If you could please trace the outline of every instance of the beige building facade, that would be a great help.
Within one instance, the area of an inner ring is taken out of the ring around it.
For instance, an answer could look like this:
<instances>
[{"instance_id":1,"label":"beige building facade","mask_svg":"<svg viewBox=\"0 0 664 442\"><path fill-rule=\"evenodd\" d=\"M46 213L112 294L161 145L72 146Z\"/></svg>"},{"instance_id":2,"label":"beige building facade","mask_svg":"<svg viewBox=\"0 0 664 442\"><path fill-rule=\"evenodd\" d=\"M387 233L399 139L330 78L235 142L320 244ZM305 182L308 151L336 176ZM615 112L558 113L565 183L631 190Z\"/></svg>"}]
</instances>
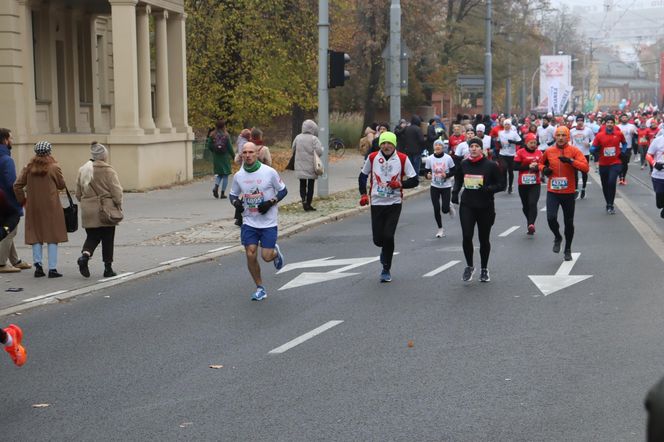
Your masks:
<instances>
[{"instance_id":1,"label":"beige building facade","mask_svg":"<svg viewBox=\"0 0 664 442\"><path fill-rule=\"evenodd\" d=\"M95 140L109 147L110 159L125 189L136 190L188 180L193 177L192 144L194 136L187 119L185 19L183 0L1 0L0 5L0 127L11 128L14 138L13 157L20 168L33 156L32 146L39 140L48 140L54 145L53 153L63 168L68 185L72 187L79 167L88 159L90 142Z\"/></svg>"}]
</instances>

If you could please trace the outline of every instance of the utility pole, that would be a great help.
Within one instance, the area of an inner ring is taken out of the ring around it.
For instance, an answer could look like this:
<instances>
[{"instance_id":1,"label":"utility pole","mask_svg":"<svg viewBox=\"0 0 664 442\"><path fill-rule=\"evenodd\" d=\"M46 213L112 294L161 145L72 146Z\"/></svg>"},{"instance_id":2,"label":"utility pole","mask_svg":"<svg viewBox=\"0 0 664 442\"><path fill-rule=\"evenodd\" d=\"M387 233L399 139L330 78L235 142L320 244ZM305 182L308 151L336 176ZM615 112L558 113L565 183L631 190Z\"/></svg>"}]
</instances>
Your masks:
<instances>
[{"instance_id":1,"label":"utility pole","mask_svg":"<svg viewBox=\"0 0 664 442\"><path fill-rule=\"evenodd\" d=\"M526 64L522 65L522 73L521 90L520 103L521 113L525 116L528 112L526 108L526 70L525 65Z\"/></svg>"},{"instance_id":2,"label":"utility pole","mask_svg":"<svg viewBox=\"0 0 664 442\"><path fill-rule=\"evenodd\" d=\"M390 99L390 128L396 127L401 119L401 11L400 0L391 0L390 13L390 30L389 49L390 79L389 93Z\"/></svg>"},{"instance_id":3,"label":"utility pole","mask_svg":"<svg viewBox=\"0 0 664 442\"><path fill-rule=\"evenodd\" d=\"M508 117L508 119L511 114L512 108L512 84L511 80L512 72L512 67L511 63L512 59L510 52L508 48L507 55L507 67L506 90L506 103L505 101L506 108L505 112ZM508 47L511 48L511 38L508 34L507 42L508 40Z\"/></svg>"},{"instance_id":4,"label":"utility pole","mask_svg":"<svg viewBox=\"0 0 664 442\"><path fill-rule=\"evenodd\" d=\"M491 47L492 43L492 0L486 0L486 16L485 20L486 36L486 45L484 73L484 115L490 115L492 111L492 51Z\"/></svg>"},{"instance_id":5,"label":"utility pole","mask_svg":"<svg viewBox=\"0 0 664 442\"><path fill-rule=\"evenodd\" d=\"M324 173L318 180L318 197L325 197L329 195L328 178L329 157L328 153L329 139L329 112L328 79L328 57L329 35L329 9L328 0L319 0L319 21L318 25L319 33L319 55L318 90L318 124L319 130L318 137L323 147L323 154L321 160L324 167Z\"/></svg>"}]
</instances>

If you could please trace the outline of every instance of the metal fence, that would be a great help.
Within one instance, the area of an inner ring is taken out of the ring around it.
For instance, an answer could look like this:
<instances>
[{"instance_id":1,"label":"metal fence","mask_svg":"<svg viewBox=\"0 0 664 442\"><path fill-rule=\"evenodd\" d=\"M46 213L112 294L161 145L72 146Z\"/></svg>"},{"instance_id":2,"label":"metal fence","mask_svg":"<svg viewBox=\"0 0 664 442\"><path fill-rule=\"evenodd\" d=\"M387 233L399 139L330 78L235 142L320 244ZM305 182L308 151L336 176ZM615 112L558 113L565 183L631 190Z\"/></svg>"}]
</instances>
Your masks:
<instances>
[{"instance_id":1,"label":"metal fence","mask_svg":"<svg viewBox=\"0 0 664 442\"><path fill-rule=\"evenodd\" d=\"M206 149L205 140L195 140L192 147L193 153L193 173L194 177L198 177L213 174L212 153Z\"/></svg>"}]
</instances>

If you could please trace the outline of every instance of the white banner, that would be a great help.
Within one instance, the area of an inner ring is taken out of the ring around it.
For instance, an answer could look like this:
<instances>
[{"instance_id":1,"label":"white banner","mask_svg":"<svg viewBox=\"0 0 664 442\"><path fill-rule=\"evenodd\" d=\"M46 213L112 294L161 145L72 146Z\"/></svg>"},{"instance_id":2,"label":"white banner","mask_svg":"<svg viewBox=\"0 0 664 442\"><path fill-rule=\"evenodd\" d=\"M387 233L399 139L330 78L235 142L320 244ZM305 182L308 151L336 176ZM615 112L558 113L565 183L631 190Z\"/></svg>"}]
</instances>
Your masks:
<instances>
[{"instance_id":1,"label":"white banner","mask_svg":"<svg viewBox=\"0 0 664 442\"><path fill-rule=\"evenodd\" d=\"M540 56L540 103L542 103L546 97L549 97L548 108L551 112L558 113L560 109L562 91L571 86L571 56L567 55L559 55L555 56ZM556 107L552 106L551 96L552 86L557 92L558 98L556 102Z\"/></svg>"},{"instance_id":2,"label":"white banner","mask_svg":"<svg viewBox=\"0 0 664 442\"><path fill-rule=\"evenodd\" d=\"M573 86L569 86L564 89L559 102L559 108L557 112L557 113L561 113L564 111L565 107L568 102L573 90Z\"/></svg>"},{"instance_id":3,"label":"white banner","mask_svg":"<svg viewBox=\"0 0 664 442\"><path fill-rule=\"evenodd\" d=\"M549 86L547 97L548 97L548 112L555 114L559 113L558 112L560 100L560 88L558 82L551 82Z\"/></svg>"}]
</instances>

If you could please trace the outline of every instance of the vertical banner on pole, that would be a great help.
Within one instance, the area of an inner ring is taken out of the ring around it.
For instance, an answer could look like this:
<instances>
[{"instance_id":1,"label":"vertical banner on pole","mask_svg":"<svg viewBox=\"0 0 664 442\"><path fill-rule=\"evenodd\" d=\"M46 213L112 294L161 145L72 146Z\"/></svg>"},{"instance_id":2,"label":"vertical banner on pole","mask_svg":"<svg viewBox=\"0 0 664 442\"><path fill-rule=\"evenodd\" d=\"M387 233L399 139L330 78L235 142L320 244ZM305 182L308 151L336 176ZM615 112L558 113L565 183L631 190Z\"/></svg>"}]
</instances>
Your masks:
<instances>
[{"instance_id":1,"label":"vertical banner on pole","mask_svg":"<svg viewBox=\"0 0 664 442\"><path fill-rule=\"evenodd\" d=\"M664 104L664 100L663 96L664 92L664 77L662 74L662 69L664 69L664 52L660 52L659 69L658 73L659 77L659 82L660 86L659 87L658 96L656 97L657 101L655 104L658 108Z\"/></svg>"},{"instance_id":2,"label":"vertical banner on pole","mask_svg":"<svg viewBox=\"0 0 664 442\"><path fill-rule=\"evenodd\" d=\"M571 56L567 55L558 55L554 56L540 56L540 97L549 97L547 108L552 112L556 113L559 112L560 100L560 95L562 91L571 86ZM557 98L556 105L552 106L550 94L554 91ZM545 104L543 102L537 107L541 107Z\"/></svg>"}]
</instances>

